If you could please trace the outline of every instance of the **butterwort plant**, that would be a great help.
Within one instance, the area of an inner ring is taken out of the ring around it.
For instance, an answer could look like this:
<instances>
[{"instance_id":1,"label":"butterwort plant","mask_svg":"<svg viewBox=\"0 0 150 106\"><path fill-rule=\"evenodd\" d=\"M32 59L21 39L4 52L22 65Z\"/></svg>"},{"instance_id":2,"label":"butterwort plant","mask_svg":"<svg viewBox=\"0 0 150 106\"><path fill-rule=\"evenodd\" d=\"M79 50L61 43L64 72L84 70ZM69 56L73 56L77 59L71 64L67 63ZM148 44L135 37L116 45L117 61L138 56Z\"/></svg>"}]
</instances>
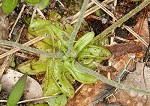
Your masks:
<instances>
[{"instance_id":1,"label":"butterwort plant","mask_svg":"<svg viewBox=\"0 0 150 106\"><path fill-rule=\"evenodd\" d=\"M94 32L87 32L81 37L74 42L73 47L70 54L68 56L68 49L70 45L69 41L70 37L71 37L69 32L61 23L57 22L52 22L49 20L45 20L38 18L33 20L33 22L29 25L28 30L29 34L28 39L36 38L35 37L47 35L47 37L41 41L38 42L34 44L34 48L35 47L41 50L46 51L50 53L57 53L61 52L63 55L58 58L53 57L47 57L41 54L38 60L35 59L27 61L23 63L18 66L19 71L20 71L29 75L37 75L41 73L45 73L45 75L44 79L42 83L43 87L43 95L46 96L63 94L67 97L73 98L75 93L75 91L72 82L76 80L77 81L84 84L95 83L97 79L95 77L83 72L81 68L76 66L75 63L76 61L80 63L83 66L90 69L94 70L96 69L96 65L94 64L98 64L105 60L109 59L111 56L111 52L106 48L100 45L98 46L91 43L94 37Z\"/></svg>"}]
</instances>

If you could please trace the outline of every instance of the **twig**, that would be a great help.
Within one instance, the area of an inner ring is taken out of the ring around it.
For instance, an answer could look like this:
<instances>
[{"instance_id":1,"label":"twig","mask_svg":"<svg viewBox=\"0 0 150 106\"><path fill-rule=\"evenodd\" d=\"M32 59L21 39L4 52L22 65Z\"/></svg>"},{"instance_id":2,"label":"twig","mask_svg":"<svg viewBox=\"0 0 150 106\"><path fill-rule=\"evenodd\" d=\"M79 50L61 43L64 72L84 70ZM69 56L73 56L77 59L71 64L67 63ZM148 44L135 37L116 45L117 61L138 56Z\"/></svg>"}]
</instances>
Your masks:
<instances>
[{"instance_id":1,"label":"twig","mask_svg":"<svg viewBox=\"0 0 150 106\"><path fill-rule=\"evenodd\" d=\"M44 15L38 7L37 10L38 14L42 16L42 18L46 20L46 19Z\"/></svg>"},{"instance_id":2,"label":"twig","mask_svg":"<svg viewBox=\"0 0 150 106\"><path fill-rule=\"evenodd\" d=\"M80 11L73 16L72 17L73 21L75 18L76 20L79 15L80 15ZM91 7L91 6L95 3L91 2L87 5L87 9Z\"/></svg>"},{"instance_id":3,"label":"twig","mask_svg":"<svg viewBox=\"0 0 150 106\"><path fill-rule=\"evenodd\" d=\"M59 0L55 0L59 2L62 7L65 7L61 1Z\"/></svg>"},{"instance_id":4,"label":"twig","mask_svg":"<svg viewBox=\"0 0 150 106\"><path fill-rule=\"evenodd\" d=\"M109 15L114 19L116 19L114 15L115 14L113 14L104 6L96 0L92 0L92 2L93 2L97 5Z\"/></svg>"},{"instance_id":5,"label":"twig","mask_svg":"<svg viewBox=\"0 0 150 106\"><path fill-rule=\"evenodd\" d=\"M69 41L70 45L68 48L67 54L69 57L72 49L73 51L73 42L74 42L79 29L83 20L85 11L86 11L86 8L89 2L89 0L84 0L80 13L79 18L78 16L78 20L76 24L72 33Z\"/></svg>"},{"instance_id":6,"label":"twig","mask_svg":"<svg viewBox=\"0 0 150 106\"><path fill-rule=\"evenodd\" d=\"M8 36L9 36L10 39L11 37L11 35L14 29L14 28L16 25L18 21L21 16L22 12L23 12L26 5L24 3L23 6L15 22Z\"/></svg>"},{"instance_id":7,"label":"twig","mask_svg":"<svg viewBox=\"0 0 150 106\"><path fill-rule=\"evenodd\" d=\"M75 93L76 93L86 84L82 84L76 89Z\"/></svg>"},{"instance_id":8,"label":"twig","mask_svg":"<svg viewBox=\"0 0 150 106\"><path fill-rule=\"evenodd\" d=\"M4 40L0 40L0 44L5 45L11 46L14 47L18 47L16 48L15 48L7 52L0 55L0 59L6 57L6 56L16 52L20 50L21 49L35 53L43 55L50 57L53 57L58 58L62 56L62 53L58 52L60 53L54 54L44 51L30 47L26 47L33 44L47 37L45 36L39 36L35 38L23 44L24 45L17 43L13 42Z\"/></svg>"},{"instance_id":9,"label":"twig","mask_svg":"<svg viewBox=\"0 0 150 106\"><path fill-rule=\"evenodd\" d=\"M6 103L8 101L6 100L0 100L0 103Z\"/></svg>"},{"instance_id":10,"label":"twig","mask_svg":"<svg viewBox=\"0 0 150 106\"><path fill-rule=\"evenodd\" d=\"M148 47L148 43L141 37L129 27L125 25L122 26L124 27L132 34L141 42L147 47Z\"/></svg>"},{"instance_id":11,"label":"twig","mask_svg":"<svg viewBox=\"0 0 150 106\"><path fill-rule=\"evenodd\" d=\"M117 0L114 0L114 6L115 8L117 4Z\"/></svg>"},{"instance_id":12,"label":"twig","mask_svg":"<svg viewBox=\"0 0 150 106\"><path fill-rule=\"evenodd\" d=\"M85 17L91 14L97 10L101 8L100 7L96 5L97 6L92 7L86 11L84 17ZM105 6L107 2L108 3L109 3L113 1L114 0L106 0L104 1L100 4ZM75 24L73 23L77 22L77 19L73 19L71 23L71 24Z\"/></svg>"},{"instance_id":13,"label":"twig","mask_svg":"<svg viewBox=\"0 0 150 106\"><path fill-rule=\"evenodd\" d=\"M18 104L30 102L35 101L47 99L52 98L58 97L56 96L46 96L48 97L44 97L32 99L20 101L19 100ZM0 100L0 103L6 103L8 101L6 100Z\"/></svg>"},{"instance_id":14,"label":"twig","mask_svg":"<svg viewBox=\"0 0 150 106\"><path fill-rule=\"evenodd\" d=\"M31 57L27 56L29 55L33 56L37 54L30 52L29 52L22 50L20 50L20 52L15 53L15 55L23 58L29 59ZM4 52L8 52L11 48L12 47L4 46L0 45L0 52L1 50L4 54Z\"/></svg>"},{"instance_id":15,"label":"twig","mask_svg":"<svg viewBox=\"0 0 150 106\"><path fill-rule=\"evenodd\" d=\"M30 23L32 23L35 16L36 10L37 12L38 5L37 3L34 7L34 9L31 19Z\"/></svg>"},{"instance_id":16,"label":"twig","mask_svg":"<svg viewBox=\"0 0 150 106\"><path fill-rule=\"evenodd\" d=\"M52 98L58 97L56 96L48 96L46 97L37 98L33 99L25 100L18 102L18 104L30 102L35 101L47 99Z\"/></svg>"},{"instance_id":17,"label":"twig","mask_svg":"<svg viewBox=\"0 0 150 106\"><path fill-rule=\"evenodd\" d=\"M15 53L15 55L26 59L30 59L30 57L29 57L27 53L27 55L23 53ZM4 48L1 48L0 46L0 51L5 52L7 52L10 51ZM22 52L23 52L23 51L22 50ZM32 53L32 55L33 55L33 54Z\"/></svg>"},{"instance_id":18,"label":"twig","mask_svg":"<svg viewBox=\"0 0 150 106\"><path fill-rule=\"evenodd\" d=\"M124 38L116 36L115 37L115 38L125 42L128 42L131 41Z\"/></svg>"},{"instance_id":19,"label":"twig","mask_svg":"<svg viewBox=\"0 0 150 106\"><path fill-rule=\"evenodd\" d=\"M41 36L37 37L33 39L22 45L21 43L20 46L28 46L35 43L36 42L37 42L45 38L45 36ZM12 49L9 51L0 55L0 59L5 57L20 50L20 48L16 48ZM1 40L0 39L0 43L6 45L17 47L19 47L19 46L20 45L16 43L11 41ZM18 45L18 46L16 46L14 45Z\"/></svg>"},{"instance_id":20,"label":"twig","mask_svg":"<svg viewBox=\"0 0 150 106\"><path fill-rule=\"evenodd\" d=\"M114 29L119 26L124 22L134 15L145 7L150 3L150 0L146 0L144 1L138 6L134 9L132 10L127 14L116 22L106 29L100 34L96 36L92 42L93 43L102 38L103 38Z\"/></svg>"}]
</instances>

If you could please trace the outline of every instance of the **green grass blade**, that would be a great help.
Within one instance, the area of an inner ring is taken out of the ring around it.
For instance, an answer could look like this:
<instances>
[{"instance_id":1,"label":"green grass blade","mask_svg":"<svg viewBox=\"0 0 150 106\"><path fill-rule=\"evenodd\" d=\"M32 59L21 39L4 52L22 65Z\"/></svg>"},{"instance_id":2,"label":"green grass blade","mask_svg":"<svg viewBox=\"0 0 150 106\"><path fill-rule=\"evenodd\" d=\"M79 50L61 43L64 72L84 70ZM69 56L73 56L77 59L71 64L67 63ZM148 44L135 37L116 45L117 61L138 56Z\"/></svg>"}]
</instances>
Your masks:
<instances>
[{"instance_id":1,"label":"green grass blade","mask_svg":"<svg viewBox=\"0 0 150 106\"><path fill-rule=\"evenodd\" d=\"M17 82L14 86L9 96L6 106L16 106L22 95L24 91L25 85L26 85L27 75L26 74L22 76Z\"/></svg>"}]
</instances>

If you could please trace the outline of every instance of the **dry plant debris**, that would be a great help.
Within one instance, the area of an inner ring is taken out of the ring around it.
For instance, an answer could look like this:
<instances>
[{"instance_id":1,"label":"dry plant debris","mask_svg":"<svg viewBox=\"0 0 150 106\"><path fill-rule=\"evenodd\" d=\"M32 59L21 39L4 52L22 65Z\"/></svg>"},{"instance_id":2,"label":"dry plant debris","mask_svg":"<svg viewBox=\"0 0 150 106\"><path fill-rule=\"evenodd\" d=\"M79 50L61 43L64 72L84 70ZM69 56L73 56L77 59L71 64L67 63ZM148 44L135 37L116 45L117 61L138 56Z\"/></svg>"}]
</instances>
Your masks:
<instances>
[{"instance_id":1,"label":"dry plant debris","mask_svg":"<svg viewBox=\"0 0 150 106\"><path fill-rule=\"evenodd\" d=\"M99 80L95 81L95 79L91 80L91 76L86 75L80 75L84 73L82 72L78 73L78 75L56 70L52 73L55 75L50 77L50 71L47 71L47 64L51 64L48 69L51 70L51 68L59 63L71 64L75 67L73 59L74 59L84 66L92 69L98 73L106 77L110 80L112 80L130 87L134 87L149 92L150 91L149 84L150 77L149 74L150 67L149 63L150 57L150 34L149 5L143 2L150 3L150 0L89 0L89 3L84 0L45 0L46 5L37 4L43 2L44 0L24 0L24 2L20 1L15 4L14 11L12 12L5 10L0 10L0 41L7 40L9 44L0 43L0 90L2 88L0 95L0 105L4 106L13 86L24 73L28 74L26 89L18 105L23 106L65 106L150 106L150 101L149 94L140 94L138 90L132 91L125 91L127 90L117 88ZM146 6L139 8L143 10L137 12L128 19L128 17L121 22L121 19L142 3ZM48 84L50 80L53 86L47 86L50 91L50 87L56 90L53 92L49 91L51 95L45 94L44 96L42 89L46 86L42 84L44 83ZM95 37L90 39L83 36L85 33L91 31L95 32ZM38 27L32 27L33 23L38 24L37 18L43 20ZM76 52L67 52L72 50L73 46L78 51L76 55L69 55ZM86 9L84 14L81 15L85 8L82 7L85 2L88 4ZM62 60L67 62L60 61L54 57L60 57L65 54ZM47 36L38 36L44 33L52 35L51 37ZM82 20L82 24L77 27L75 26L76 22L80 23ZM68 77L61 76L57 76L57 74L62 73ZM66 41L70 38L71 35L71 44ZM78 32L71 33L74 31L74 26L76 31L80 27ZM75 87L75 91L70 90L70 93L67 88L74 89ZM66 69L73 69L72 67L66 66ZM55 80L62 78L65 80L59 81ZM49 78L55 79L53 83ZM63 81L67 81L68 81L66 86ZM46 56L53 57L52 59L47 58ZM57 30L53 29L55 24ZM85 19L83 22L82 19L82 15ZM89 40L88 44L83 43ZM117 25L112 29L112 25ZM54 53L49 56L49 52ZM87 84L91 81L93 84ZM116 24L119 19L120 23ZM60 65L59 69L64 66ZM24 71L25 67L29 68ZM77 20L79 16L81 20ZM78 45L78 41L80 41L80 45ZM3 14L3 11L8 14ZM59 49L63 52L58 52ZM58 96L63 93L64 95ZM111 58L109 52L111 52ZM97 42L100 37L101 39ZM84 84L80 83L87 82ZM18 43L22 45L17 45ZM33 71L38 69L38 71ZM71 45L69 48L68 45ZM52 25L48 24L52 23Z\"/></svg>"}]
</instances>

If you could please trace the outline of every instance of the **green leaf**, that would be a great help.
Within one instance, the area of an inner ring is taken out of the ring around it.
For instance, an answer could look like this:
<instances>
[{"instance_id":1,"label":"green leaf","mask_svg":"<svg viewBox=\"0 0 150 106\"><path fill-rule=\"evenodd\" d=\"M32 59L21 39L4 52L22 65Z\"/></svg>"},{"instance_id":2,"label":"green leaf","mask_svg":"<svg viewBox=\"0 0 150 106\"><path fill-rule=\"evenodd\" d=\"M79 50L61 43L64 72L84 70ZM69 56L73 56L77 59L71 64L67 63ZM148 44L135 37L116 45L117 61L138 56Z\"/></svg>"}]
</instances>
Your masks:
<instances>
[{"instance_id":1,"label":"green leaf","mask_svg":"<svg viewBox=\"0 0 150 106\"><path fill-rule=\"evenodd\" d=\"M101 15L101 11L99 10L98 10L95 12L96 16L100 16Z\"/></svg>"},{"instance_id":2,"label":"green leaf","mask_svg":"<svg viewBox=\"0 0 150 106\"><path fill-rule=\"evenodd\" d=\"M36 61L34 58L34 60L30 60L23 63L18 66L19 71L22 71L20 72L25 73L29 75L39 75L37 74L42 73L46 71L47 67L47 65L49 62L48 61L50 60L46 60L44 61L40 60Z\"/></svg>"},{"instance_id":3,"label":"green leaf","mask_svg":"<svg viewBox=\"0 0 150 106\"><path fill-rule=\"evenodd\" d=\"M6 106L16 106L22 95L24 91L25 85L26 85L27 75L26 74L22 76L17 82L14 86L9 96Z\"/></svg>"},{"instance_id":4,"label":"green leaf","mask_svg":"<svg viewBox=\"0 0 150 106\"><path fill-rule=\"evenodd\" d=\"M40 2L40 0L24 0L24 2L32 4L36 4Z\"/></svg>"},{"instance_id":5,"label":"green leaf","mask_svg":"<svg viewBox=\"0 0 150 106\"><path fill-rule=\"evenodd\" d=\"M43 86L43 90L44 96L57 95L61 93L61 91L59 87L57 85L52 77L53 76L51 72L52 70L53 72L53 66L49 65L52 64L53 61L51 61L51 64L50 62L46 72L45 77L42 84Z\"/></svg>"},{"instance_id":6,"label":"green leaf","mask_svg":"<svg viewBox=\"0 0 150 106\"><path fill-rule=\"evenodd\" d=\"M50 1L51 0L41 0L39 4L39 9L41 10L47 7Z\"/></svg>"},{"instance_id":7,"label":"green leaf","mask_svg":"<svg viewBox=\"0 0 150 106\"><path fill-rule=\"evenodd\" d=\"M15 67L16 65L14 59L14 57L13 57L10 64L11 67Z\"/></svg>"},{"instance_id":8,"label":"green leaf","mask_svg":"<svg viewBox=\"0 0 150 106\"><path fill-rule=\"evenodd\" d=\"M14 10L18 3L18 0L2 0L2 10L5 14L9 14L10 13Z\"/></svg>"},{"instance_id":9,"label":"green leaf","mask_svg":"<svg viewBox=\"0 0 150 106\"><path fill-rule=\"evenodd\" d=\"M48 102L50 105L51 106L65 106L67 102L67 97L65 95L61 95L56 98L50 98L48 101Z\"/></svg>"}]
</instances>

